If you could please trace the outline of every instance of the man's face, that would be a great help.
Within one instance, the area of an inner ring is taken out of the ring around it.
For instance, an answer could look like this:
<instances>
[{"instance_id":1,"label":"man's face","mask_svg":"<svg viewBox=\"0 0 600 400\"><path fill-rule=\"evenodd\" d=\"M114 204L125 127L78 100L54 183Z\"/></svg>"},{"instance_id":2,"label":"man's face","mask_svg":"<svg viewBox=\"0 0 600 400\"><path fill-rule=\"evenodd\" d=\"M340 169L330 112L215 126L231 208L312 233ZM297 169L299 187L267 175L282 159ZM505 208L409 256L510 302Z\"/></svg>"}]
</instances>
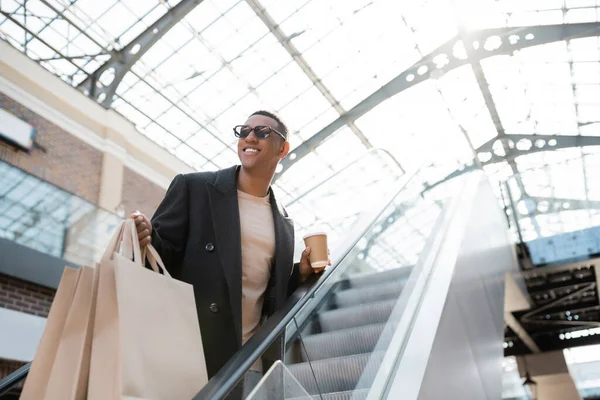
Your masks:
<instances>
[{"instance_id":1,"label":"man's face","mask_svg":"<svg viewBox=\"0 0 600 400\"><path fill-rule=\"evenodd\" d=\"M238 155L242 165L247 170L263 170L267 171L276 168L277 164L287 153L288 145L281 137L274 132L265 139L258 139L253 130L248 137L238 139ZM253 115L243 124L251 127L262 126L267 126L279 131L278 125L276 121L269 117L261 115Z\"/></svg>"}]
</instances>

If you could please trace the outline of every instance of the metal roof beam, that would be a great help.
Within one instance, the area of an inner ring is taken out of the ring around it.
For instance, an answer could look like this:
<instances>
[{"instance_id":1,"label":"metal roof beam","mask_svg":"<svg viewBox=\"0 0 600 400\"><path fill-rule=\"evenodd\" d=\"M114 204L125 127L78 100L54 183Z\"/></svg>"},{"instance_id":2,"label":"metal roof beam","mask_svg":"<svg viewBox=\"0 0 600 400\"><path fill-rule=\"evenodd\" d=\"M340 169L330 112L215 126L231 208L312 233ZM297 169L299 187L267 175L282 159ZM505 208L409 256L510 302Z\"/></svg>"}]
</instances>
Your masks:
<instances>
[{"instance_id":1,"label":"metal roof beam","mask_svg":"<svg viewBox=\"0 0 600 400\"><path fill-rule=\"evenodd\" d=\"M286 171L295 163L315 149L333 133L347 124L352 123L387 99L428 79L432 76L439 77L452 70L464 65L498 55L509 55L517 50L559 41L600 35L600 22L592 23L568 24L487 29L472 32L466 37L469 42L465 45L464 41L457 37L452 38L432 52L400 74L328 125L322 129L291 152L289 156L281 162L282 171L276 178ZM490 48L489 42L499 47L492 50L486 50ZM470 60L467 56L465 46L474 49L469 51Z\"/></svg>"},{"instance_id":2,"label":"metal roof beam","mask_svg":"<svg viewBox=\"0 0 600 400\"><path fill-rule=\"evenodd\" d=\"M290 37L286 36L282 29L272 18L258 0L246 0L247 3L275 37L315 86L327 100L336 111L341 115L347 112L322 81L320 77L315 73L299 51L292 42ZM367 138L353 122L347 123L352 132L359 138L366 148L372 148L371 144Z\"/></svg>"},{"instance_id":3,"label":"metal roof beam","mask_svg":"<svg viewBox=\"0 0 600 400\"><path fill-rule=\"evenodd\" d=\"M137 61L161 38L174 26L204 0L183 0L172 8L158 20L119 51L115 52L109 60L90 75L85 80L79 84L77 88L100 103L106 108L110 107L112 103L118 87L126 74ZM107 86L99 85L100 76L110 69L115 78Z\"/></svg>"},{"instance_id":4,"label":"metal roof beam","mask_svg":"<svg viewBox=\"0 0 600 400\"><path fill-rule=\"evenodd\" d=\"M477 151L482 167L484 166L506 161L513 161L518 157L541 152L570 148L575 148L591 146L600 146L600 137L592 136L543 135L523 134L516 135L507 135L502 138L493 138L478 148ZM430 190L435 187L465 173L472 171L478 168L474 160L466 164L439 181L426 185L424 192ZM490 158L482 162L481 159L485 154L481 153L491 153ZM507 150L504 155L499 149L499 146Z\"/></svg>"}]
</instances>

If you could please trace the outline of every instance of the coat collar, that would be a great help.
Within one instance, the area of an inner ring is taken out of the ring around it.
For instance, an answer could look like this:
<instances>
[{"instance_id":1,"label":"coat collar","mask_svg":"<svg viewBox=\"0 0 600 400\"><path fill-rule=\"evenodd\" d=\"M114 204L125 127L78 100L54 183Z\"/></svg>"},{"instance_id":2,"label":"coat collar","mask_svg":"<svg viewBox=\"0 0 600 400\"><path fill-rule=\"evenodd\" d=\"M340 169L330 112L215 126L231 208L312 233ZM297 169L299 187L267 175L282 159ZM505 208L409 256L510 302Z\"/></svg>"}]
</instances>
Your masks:
<instances>
[{"instance_id":1,"label":"coat collar","mask_svg":"<svg viewBox=\"0 0 600 400\"><path fill-rule=\"evenodd\" d=\"M214 186L223 194L227 194L233 191L237 191L237 178L240 168L239 164L232 167L220 170L216 172L216 177L214 182Z\"/></svg>"}]
</instances>

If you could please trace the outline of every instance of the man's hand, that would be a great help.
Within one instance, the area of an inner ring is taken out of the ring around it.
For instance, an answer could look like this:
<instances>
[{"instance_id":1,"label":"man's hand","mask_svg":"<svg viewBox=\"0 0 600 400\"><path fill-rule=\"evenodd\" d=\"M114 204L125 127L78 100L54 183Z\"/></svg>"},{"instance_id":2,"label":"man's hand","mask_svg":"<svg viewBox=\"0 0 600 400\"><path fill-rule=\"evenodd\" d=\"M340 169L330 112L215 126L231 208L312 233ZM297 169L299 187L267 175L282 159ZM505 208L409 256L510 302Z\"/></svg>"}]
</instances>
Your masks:
<instances>
[{"instance_id":1,"label":"man's hand","mask_svg":"<svg viewBox=\"0 0 600 400\"><path fill-rule=\"evenodd\" d=\"M318 274L322 272L326 267L316 268L312 268L310 260L310 254L311 250L310 247L306 247L302 253L301 258L299 265L300 283L304 282L310 275L314 274ZM331 261L329 260L327 265L331 265ZM327 253L330 254L329 248Z\"/></svg>"},{"instance_id":2,"label":"man's hand","mask_svg":"<svg viewBox=\"0 0 600 400\"><path fill-rule=\"evenodd\" d=\"M152 226L149 219L143 214L137 211L130 216L134 221L137 229L140 247L144 247L151 243Z\"/></svg>"}]
</instances>

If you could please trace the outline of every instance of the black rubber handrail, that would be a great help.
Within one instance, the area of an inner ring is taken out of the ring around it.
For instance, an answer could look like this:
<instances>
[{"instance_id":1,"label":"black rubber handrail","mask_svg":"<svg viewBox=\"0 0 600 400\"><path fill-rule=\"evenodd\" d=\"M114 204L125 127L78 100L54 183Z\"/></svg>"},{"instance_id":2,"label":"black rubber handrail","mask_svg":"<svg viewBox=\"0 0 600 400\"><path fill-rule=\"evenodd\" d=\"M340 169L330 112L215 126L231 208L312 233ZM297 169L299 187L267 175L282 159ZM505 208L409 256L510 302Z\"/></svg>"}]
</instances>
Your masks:
<instances>
[{"instance_id":1,"label":"black rubber handrail","mask_svg":"<svg viewBox=\"0 0 600 400\"><path fill-rule=\"evenodd\" d=\"M31 363L28 363L23 366L10 374L1 380L0 381L0 397L7 393L9 391L16 385L23 381L26 377L29 371Z\"/></svg>"}]
</instances>

